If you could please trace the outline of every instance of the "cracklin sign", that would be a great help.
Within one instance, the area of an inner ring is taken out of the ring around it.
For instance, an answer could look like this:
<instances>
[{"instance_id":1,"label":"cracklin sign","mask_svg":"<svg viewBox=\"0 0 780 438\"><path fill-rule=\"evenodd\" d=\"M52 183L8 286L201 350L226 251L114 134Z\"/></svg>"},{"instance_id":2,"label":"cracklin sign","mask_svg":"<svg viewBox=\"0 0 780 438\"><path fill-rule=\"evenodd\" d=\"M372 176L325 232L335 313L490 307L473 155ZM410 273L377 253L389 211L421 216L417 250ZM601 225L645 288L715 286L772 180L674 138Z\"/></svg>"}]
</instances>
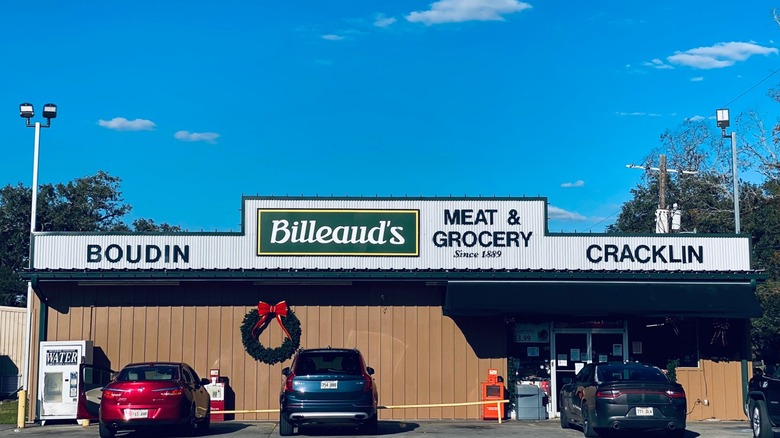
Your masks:
<instances>
[{"instance_id":1,"label":"cracklin sign","mask_svg":"<svg viewBox=\"0 0 780 438\"><path fill-rule=\"evenodd\" d=\"M419 210L391 210L327 209L257 209L258 234L257 256L300 255L361 256L419 256Z\"/></svg>"}]
</instances>

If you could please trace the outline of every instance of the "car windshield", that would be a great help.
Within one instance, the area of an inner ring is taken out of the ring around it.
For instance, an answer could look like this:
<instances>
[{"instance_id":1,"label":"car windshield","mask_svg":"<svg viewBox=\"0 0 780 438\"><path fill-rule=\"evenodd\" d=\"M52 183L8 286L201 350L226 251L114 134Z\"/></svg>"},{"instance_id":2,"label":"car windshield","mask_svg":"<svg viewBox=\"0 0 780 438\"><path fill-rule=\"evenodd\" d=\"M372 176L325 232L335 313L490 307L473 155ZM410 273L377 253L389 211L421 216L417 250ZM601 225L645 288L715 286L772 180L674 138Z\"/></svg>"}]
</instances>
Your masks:
<instances>
[{"instance_id":1,"label":"car windshield","mask_svg":"<svg viewBox=\"0 0 780 438\"><path fill-rule=\"evenodd\" d=\"M770 377L776 378L780 377L780 367L778 364L772 363L773 364L767 364L764 369L762 373L768 377Z\"/></svg>"},{"instance_id":2,"label":"car windshield","mask_svg":"<svg viewBox=\"0 0 780 438\"><path fill-rule=\"evenodd\" d=\"M294 371L295 375L303 375L337 373L344 374L358 375L362 374L359 357L354 353L350 352L312 352L310 353L304 353L299 356Z\"/></svg>"},{"instance_id":3,"label":"car windshield","mask_svg":"<svg viewBox=\"0 0 780 438\"><path fill-rule=\"evenodd\" d=\"M126 368L121 371L117 378L118 381L141 381L164 380L179 380L178 367L171 365L151 365L149 366L139 366Z\"/></svg>"},{"instance_id":4,"label":"car windshield","mask_svg":"<svg viewBox=\"0 0 780 438\"><path fill-rule=\"evenodd\" d=\"M652 367L644 367L624 366L617 364L615 365L605 365L597 367L597 380L602 382L625 381L629 381L668 382L667 377L658 368Z\"/></svg>"}]
</instances>

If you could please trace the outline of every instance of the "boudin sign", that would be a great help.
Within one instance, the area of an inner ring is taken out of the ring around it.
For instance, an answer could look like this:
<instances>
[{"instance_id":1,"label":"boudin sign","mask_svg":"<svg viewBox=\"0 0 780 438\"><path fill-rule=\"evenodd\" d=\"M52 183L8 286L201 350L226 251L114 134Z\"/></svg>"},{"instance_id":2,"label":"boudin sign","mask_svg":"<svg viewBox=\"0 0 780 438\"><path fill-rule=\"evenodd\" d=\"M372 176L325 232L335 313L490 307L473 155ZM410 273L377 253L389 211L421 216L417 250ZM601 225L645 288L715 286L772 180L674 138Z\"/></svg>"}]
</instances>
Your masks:
<instances>
[{"instance_id":1,"label":"boudin sign","mask_svg":"<svg viewBox=\"0 0 780 438\"><path fill-rule=\"evenodd\" d=\"M35 233L33 239L33 269L167 269L357 269L380 270L417 269L581 270L604 271L746 271L750 269L750 241L747 235L646 234L642 235L550 233L547 229L547 201L543 198L305 198L245 197L243 201L242 231L204 233Z\"/></svg>"}]
</instances>

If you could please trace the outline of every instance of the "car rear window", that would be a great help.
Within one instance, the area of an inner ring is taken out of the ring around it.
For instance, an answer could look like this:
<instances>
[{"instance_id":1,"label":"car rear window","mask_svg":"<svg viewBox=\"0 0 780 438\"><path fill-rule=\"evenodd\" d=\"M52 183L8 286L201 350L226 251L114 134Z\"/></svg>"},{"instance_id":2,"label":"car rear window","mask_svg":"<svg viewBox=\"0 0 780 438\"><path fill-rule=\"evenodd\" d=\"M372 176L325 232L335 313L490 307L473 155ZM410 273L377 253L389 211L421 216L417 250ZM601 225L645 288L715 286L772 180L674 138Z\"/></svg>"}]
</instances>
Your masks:
<instances>
[{"instance_id":1,"label":"car rear window","mask_svg":"<svg viewBox=\"0 0 780 438\"><path fill-rule=\"evenodd\" d=\"M302 353L296 362L295 368L293 372L297 375L327 374L332 373L358 375L362 374L361 363L359 357L356 353L332 352L314 352L310 353Z\"/></svg>"},{"instance_id":2,"label":"car rear window","mask_svg":"<svg viewBox=\"0 0 780 438\"><path fill-rule=\"evenodd\" d=\"M118 381L143 381L166 380L178 380L179 378L178 367L167 365L158 365L154 366L143 366L126 368L121 371L117 378Z\"/></svg>"},{"instance_id":3,"label":"car rear window","mask_svg":"<svg viewBox=\"0 0 780 438\"><path fill-rule=\"evenodd\" d=\"M667 378L659 369L652 367L626 367L618 365L608 365L598 367L597 372L597 380L603 382L622 381L626 380L637 381L660 382L668 382Z\"/></svg>"}]
</instances>

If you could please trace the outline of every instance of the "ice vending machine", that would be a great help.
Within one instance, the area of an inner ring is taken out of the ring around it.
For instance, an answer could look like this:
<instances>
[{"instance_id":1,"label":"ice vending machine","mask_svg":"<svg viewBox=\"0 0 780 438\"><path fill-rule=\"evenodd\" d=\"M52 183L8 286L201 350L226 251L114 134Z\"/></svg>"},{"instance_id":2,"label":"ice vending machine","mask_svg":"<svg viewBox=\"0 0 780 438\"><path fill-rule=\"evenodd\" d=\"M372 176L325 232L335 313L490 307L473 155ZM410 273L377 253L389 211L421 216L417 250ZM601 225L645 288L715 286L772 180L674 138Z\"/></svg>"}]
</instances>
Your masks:
<instances>
[{"instance_id":1,"label":"ice vending machine","mask_svg":"<svg viewBox=\"0 0 780 438\"><path fill-rule=\"evenodd\" d=\"M38 396L39 419L42 425L48 420L59 420L76 419L79 396L80 364L91 364L93 359L93 341L79 340L74 341L44 341L40 342L39 363Z\"/></svg>"}]
</instances>

